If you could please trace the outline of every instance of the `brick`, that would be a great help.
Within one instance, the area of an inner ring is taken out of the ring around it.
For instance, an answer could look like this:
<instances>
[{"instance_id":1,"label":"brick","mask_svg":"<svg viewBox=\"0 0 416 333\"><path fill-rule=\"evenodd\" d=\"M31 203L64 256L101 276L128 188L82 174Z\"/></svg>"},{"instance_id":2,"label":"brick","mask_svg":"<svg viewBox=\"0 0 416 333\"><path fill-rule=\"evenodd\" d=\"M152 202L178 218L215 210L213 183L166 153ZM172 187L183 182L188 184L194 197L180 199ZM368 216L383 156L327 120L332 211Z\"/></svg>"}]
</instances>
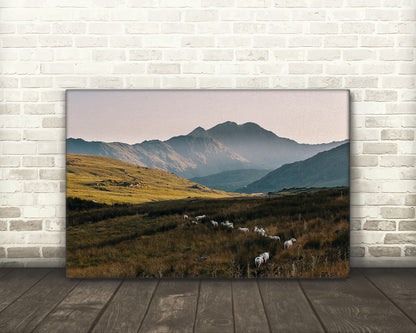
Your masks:
<instances>
[{"instance_id":1,"label":"brick","mask_svg":"<svg viewBox=\"0 0 416 333\"><path fill-rule=\"evenodd\" d=\"M66 248L64 247L42 247L42 253L44 258L65 258Z\"/></svg>"},{"instance_id":2,"label":"brick","mask_svg":"<svg viewBox=\"0 0 416 333\"><path fill-rule=\"evenodd\" d=\"M16 167L20 166L20 157L18 156L0 156L0 166L3 167Z\"/></svg>"},{"instance_id":3,"label":"brick","mask_svg":"<svg viewBox=\"0 0 416 333\"><path fill-rule=\"evenodd\" d=\"M276 50L273 50L272 52L274 56L277 60L288 61L292 60L297 61L301 61L305 59L305 54L306 52L302 50L295 50L280 49ZM312 50L308 52L309 56L310 52L314 52L316 50ZM308 56L308 60L312 60L314 59L310 59ZM317 51L320 52L322 51Z\"/></svg>"},{"instance_id":4,"label":"brick","mask_svg":"<svg viewBox=\"0 0 416 333\"><path fill-rule=\"evenodd\" d=\"M343 60L348 61L357 61L368 60L372 60L376 59L376 53L374 50L368 49L363 49L359 48L361 49L347 49L342 51L343 55Z\"/></svg>"},{"instance_id":5,"label":"brick","mask_svg":"<svg viewBox=\"0 0 416 333\"><path fill-rule=\"evenodd\" d=\"M55 165L54 161L56 160L52 157L36 156L24 156L22 159L22 165L26 167L51 167Z\"/></svg>"},{"instance_id":6,"label":"brick","mask_svg":"<svg viewBox=\"0 0 416 333\"><path fill-rule=\"evenodd\" d=\"M325 37L324 44L325 47L335 47L340 48L353 47L357 47L358 45L358 37L354 36L342 35L338 35L336 36L329 36Z\"/></svg>"},{"instance_id":7,"label":"brick","mask_svg":"<svg viewBox=\"0 0 416 333\"><path fill-rule=\"evenodd\" d=\"M408 194L406 197L405 201L405 205L410 206L416 206L416 195L412 194Z\"/></svg>"},{"instance_id":8,"label":"brick","mask_svg":"<svg viewBox=\"0 0 416 333\"><path fill-rule=\"evenodd\" d=\"M10 258L39 258L40 256L39 247L9 247L7 250L7 257Z\"/></svg>"},{"instance_id":9,"label":"brick","mask_svg":"<svg viewBox=\"0 0 416 333\"><path fill-rule=\"evenodd\" d=\"M42 127L45 128L64 128L66 125L66 119L63 117L47 117L42 119Z\"/></svg>"},{"instance_id":10,"label":"brick","mask_svg":"<svg viewBox=\"0 0 416 333\"><path fill-rule=\"evenodd\" d=\"M411 49L400 49L388 48L390 49L380 50L379 52L379 56L380 60L391 61L411 61L414 59L413 50Z\"/></svg>"},{"instance_id":11,"label":"brick","mask_svg":"<svg viewBox=\"0 0 416 333\"><path fill-rule=\"evenodd\" d=\"M29 169L12 169L7 172L7 179L12 180L29 180L36 179L37 177L37 170Z\"/></svg>"},{"instance_id":12,"label":"brick","mask_svg":"<svg viewBox=\"0 0 416 333\"><path fill-rule=\"evenodd\" d=\"M399 224L399 231L416 231L416 220L411 220L413 221L400 221Z\"/></svg>"},{"instance_id":13,"label":"brick","mask_svg":"<svg viewBox=\"0 0 416 333\"><path fill-rule=\"evenodd\" d=\"M164 63L160 63L156 64L149 64L147 68L147 72L151 74L179 74L180 72L180 65L178 64Z\"/></svg>"},{"instance_id":14,"label":"brick","mask_svg":"<svg viewBox=\"0 0 416 333\"><path fill-rule=\"evenodd\" d=\"M276 36L257 36L252 42L252 47L255 48L262 48L267 50L271 48L271 46L281 47L285 47L287 43L286 42L286 37ZM264 51L266 51L265 50L261 50Z\"/></svg>"},{"instance_id":15,"label":"brick","mask_svg":"<svg viewBox=\"0 0 416 333\"><path fill-rule=\"evenodd\" d=\"M319 50L308 50L307 53L307 59L311 61L322 61L339 60L341 57L341 52L340 50L330 49L321 49L323 50L317 49Z\"/></svg>"},{"instance_id":16,"label":"brick","mask_svg":"<svg viewBox=\"0 0 416 333\"><path fill-rule=\"evenodd\" d=\"M178 23L174 22L172 23L163 23L161 26L161 33L166 34L191 34L195 33L195 26L194 24L184 23Z\"/></svg>"},{"instance_id":17,"label":"brick","mask_svg":"<svg viewBox=\"0 0 416 333\"><path fill-rule=\"evenodd\" d=\"M23 135L23 139L29 141L51 141L55 140L59 137L59 133L58 130L48 130L38 129L35 129L31 130L24 130ZM63 133L62 129L60 133Z\"/></svg>"},{"instance_id":18,"label":"brick","mask_svg":"<svg viewBox=\"0 0 416 333\"><path fill-rule=\"evenodd\" d=\"M305 24L299 24L299 22L281 22L274 24L272 23L268 24L267 29L268 33L271 34L301 34L305 28Z\"/></svg>"},{"instance_id":19,"label":"brick","mask_svg":"<svg viewBox=\"0 0 416 333\"><path fill-rule=\"evenodd\" d=\"M322 37L310 36L293 36L295 37L291 37L288 41L288 46L291 47L321 47L322 43Z\"/></svg>"},{"instance_id":20,"label":"brick","mask_svg":"<svg viewBox=\"0 0 416 333\"><path fill-rule=\"evenodd\" d=\"M416 246L408 246L406 247L405 248L405 256L416 256Z\"/></svg>"},{"instance_id":21,"label":"brick","mask_svg":"<svg viewBox=\"0 0 416 333\"><path fill-rule=\"evenodd\" d=\"M364 257L365 253L365 248L363 247L352 246L350 249L350 256L353 257Z\"/></svg>"},{"instance_id":22,"label":"brick","mask_svg":"<svg viewBox=\"0 0 416 333\"><path fill-rule=\"evenodd\" d=\"M28 221L20 220L13 220L11 221L10 222L10 231L35 231L42 230L42 220L26 220Z\"/></svg>"},{"instance_id":23,"label":"brick","mask_svg":"<svg viewBox=\"0 0 416 333\"><path fill-rule=\"evenodd\" d=\"M148 12L148 20L157 22L159 21L163 22L180 21L181 19L181 12L180 10L172 9L173 10L167 9L159 9L155 10L152 10Z\"/></svg>"},{"instance_id":24,"label":"brick","mask_svg":"<svg viewBox=\"0 0 416 333\"><path fill-rule=\"evenodd\" d=\"M361 220L351 220L350 223L350 229L353 230L361 230Z\"/></svg>"},{"instance_id":25,"label":"brick","mask_svg":"<svg viewBox=\"0 0 416 333\"><path fill-rule=\"evenodd\" d=\"M0 220L0 231L7 231L8 227L7 220Z\"/></svg>"},{"instance_id":26,"label":"brick","mask_svg":"<svg viewBox=\"0 0 416 333\"><path fill-rule=\"evenodd\" d=\"M385 244L416 244L416 233L388 233L385 238Z\"/></svg>"},{"instance_id":27,"label":"brick","mask_svg":"<svg viewBox=\"0 0 416 333\"><path fill-rule=\"evenodd\" d=\"M202 58L203 60L210 61L222 61L233 60L234 56L234 51L232 50L220 50L214 49L216 50L207 50L203 51Z\"/></svg>"},{"instance_id":28,"label":"brick","mask_svg":"<svg viewBox=\"0 0 416 333\"><path fill-rule=\"evenodd\" d=\"M133 61L142 61L153 60L157 60L161 59L163 53L159 50L148 50L142 49L144 50L130 50L129 53L129 59ZM171 59L174 60L184 60L182 59Z\"/></svg>"},{"instance_id":29,"label":"brick","mask_svg":"<svg viewBox=\"0 0 416 333\"><path fill-rule=\"evenodd\" d=\"M97 49L99 50L94 50L92 53L92 59L95 61L124 61L126 58L126 53L124 50L104 49Z\"/></svg>"},{"instance_id":30,"label":"brick","mask_svg":"<svg viewBox=\"0 0 416 333\"><path fill-rule=\"evenodd\" d=\"M400 257L401 253L401 248L399 247L386 247L379 246L375 247L369 247L368 249L370 254L375 257Z\"/></svg>"},{"instance_id":31,"label":"brick","mask_svg":"<svg viewBox=\"0 0 416 333\"><path fill-rule=\"evenodd\" d=\"M47 231L65 231L66 224L65 219L56 219L52 220L45 220L45 225L44 230Z\"/></svg>"},{"instance_id":32,"label":"brick","mask_svg":"<svg viewBox=\"0 0 416 333\"><path fill-rule=\"evenodd\" d=\"M383 231L392 231L396 230L396 223L395 221L377 220L367 220L364 224L364 230Z\"/></svg>"},{"instance_id":33,"label":"brick","mask_svg":"<svg viewBox=\"0 0 416 333\"><path fill-rule=\"evenodd\" d=\"M214 47L215 45L215 41L214 37L208 36L192 36L188 37L183 37L181 40L181 46L184 47Z\"/></svg>"},{"instance_id":34,"label":"brick","mask_svg":"<svg viewBox=\"0 0 416 333\"><path fill-rule=\"evenodd\" d=\"M184 19L185 21L194 22L205 22L209 21L209 22L218 20L218 11L216 10L197 10L191 9L193 10L189 10L185 11Z\"/></svg>"},{"instance_id":35,"label":"brick","mask_svg":"<svg viewBox=\"0 0 416 333\"><path fill-rule=\"evenodd\" d=\"M65 169L40 169L39 174L40 179L53 180L60 180L65 179Z\"/></svg>"},{"instance_id":36,"label":"brick","mask_svg":"<svg viewBox=\"0 0 416 333\"><path fill-rule=\"evenodd\" d=\"M396 91L388 90L366 90L365 95L365 100L372 101L385 102L396 101L398 96Z\"/></svg>"},{"instance_id":37,"label":"brick","mask_svg":"<svg viewBox=\"0 0 416 333\"><path fill-rule=\"evenodd\" d=\"M375 25L376 24L367 22L363 23L357 22L346 22L341 24L341 32L345 34L371 34L375 32Z\"/></svg>"},{"instance_id":38,"label":"brick","mask_svg":"<svg viewBox=\"0 0 416 333\"><path fill-rule=\"evenodd\" d=\"M414 131L412 130L403 130L389 129L385 129L381 131L381 139L384 140L414 140Z\"/></svg>"},{"instance_id":39,"label":"brick","mask_svg":"<svg viewBox=\"0 0 416 333\"><path fill-rule=\"evenodd\" d=\"M290 63L289 66L289 74L321 74L323 71L323 67L321 64L305 63Z\"/></svg>"},{"instance_id":40,"label":"brick","mask_svg":"<svg viewBox=\"0 0 416 333\"><path fill-rule=\"evenodd\" d=\"M344 80L346 89L347 88L376 88L378 85L378 81L379 81L378 77L368 77L358 76L356 77L345 77Z\"/></svg>"},{"instance_id":41,"label":"brick","mask_svg":"<svg viewBox=\"0 0 416 333\"><path fill-rule=\"evenodd\" d=\"M329 77L323 77L317 76L319 77L309 77L308 82L308 87L311 88L330 88L334 89L338 88L342 88L342 80L341 78Z\"/></svg>"},{"instance_id":42,"label":"brick","mask_svg":"<svg viewBox=\"0 0 416 333\"><path fill-rule=\"evenodd\" d=\"M414 209L413 207L409 208L409 207L404 208L394 207L381 207L380 210L381 216L386 219L397 218L395 219L400 218L400 219L405 218L414 218L415 214Z\"/></svg>"},{"instance_id":43,"label":"brick","mask_svg":"<svg viewBox=\"0 0 416 333\"><path fill-rule=\"evenodd\" d=\"M393 154L397 153L397 144L393 143L364 143L363 148L363 153L366 154Z\"/></svg>"},{"instance_id":44,"label":"brick","mask_svg":"<svg viewBox=\"0 0 416 333\"><path fill-rule=\"evenodd\" d=\"M355 75L359 73L358 67L355 64L351 63L347 63L343 62L341 63L333 62L335 63L330 63L326 64L325 69L325 73L335 75Z\"/></svg>"},{"instance_id":45,"label":"brick","mask_svg":"<svg viewBox=\"0 0 416 333\"><path fill-rule=\"evenodd\" d=\"M4 247L0 247L0 258L6 258L6 251Z\"/></svg>"},{"instance_id":46,"label":"brick","mask_svg":"<svg viewBox=\"0 0 416 333\"><path fill-rule=\"evenodd\" d=\"M266 50L237 50L236 53L236 57L237 61L264 61L268 60L268 51Z\"/></svg>"},{"instance_id":47,"label":"brick","mask_svg":"<svg viewBox=\"0 0 416 333\"><path fill-rule=\"evenodd\" d=\"M266 29L266 24L260 23L250 23L242 22L240 23L234 23L233 26L233 32L236 34L248 34L265 33Z\"/></svg>"},{"instance_id":48,"label":"brick","mask_svg":"<svg viewBox=\"0 0 416 333\"><path fill-rule=\"evenodd\" d=\"M18 130L10 130L2 129L0 133L0 141L20 141L21 139L21 132Z\"/></svg>"},{"instance_id":49,"label":"brick","mask_svg":"<svg viewBox=\"0 0 416 333\"><path fill-rule=\"evenodd\" d=\"M162 79L162 87L165 88L171 88L178 89L183 88L181 89L191 88L195 88L196 86L196 79L192 77L167 77Z\"/></svg>"},{"instance_id":50,"label":"brick","mask_svg":"<svg viewBox=\"0 0 416 333\"><path fill-rule=\"evenodd\" d=\"M268 78L262 77L246 77L242 78L237 78L236 81L236 86L239 88L264 88L268 87L269 82Z\"/></svg>"}]
</instances>

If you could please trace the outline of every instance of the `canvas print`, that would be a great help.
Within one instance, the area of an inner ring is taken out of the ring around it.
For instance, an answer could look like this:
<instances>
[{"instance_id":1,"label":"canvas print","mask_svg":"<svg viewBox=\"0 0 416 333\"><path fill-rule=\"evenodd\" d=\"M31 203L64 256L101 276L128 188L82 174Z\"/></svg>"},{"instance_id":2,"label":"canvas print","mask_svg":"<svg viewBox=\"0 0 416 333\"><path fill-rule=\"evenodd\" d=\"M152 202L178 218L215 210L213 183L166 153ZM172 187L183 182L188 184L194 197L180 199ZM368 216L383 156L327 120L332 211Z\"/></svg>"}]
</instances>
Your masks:
<instances>
[{"instance_id":1,"label":"canvas print","mask_svg":"<svg viewBox=\"0 0 416 333\"><path fill-rule=\"evenodd\" d=\"M204 278L344 278L349 274L349 92L344 90L67 90L67 156L66 160L67 230L67 277Z\"/></svg>"}]
</instances>

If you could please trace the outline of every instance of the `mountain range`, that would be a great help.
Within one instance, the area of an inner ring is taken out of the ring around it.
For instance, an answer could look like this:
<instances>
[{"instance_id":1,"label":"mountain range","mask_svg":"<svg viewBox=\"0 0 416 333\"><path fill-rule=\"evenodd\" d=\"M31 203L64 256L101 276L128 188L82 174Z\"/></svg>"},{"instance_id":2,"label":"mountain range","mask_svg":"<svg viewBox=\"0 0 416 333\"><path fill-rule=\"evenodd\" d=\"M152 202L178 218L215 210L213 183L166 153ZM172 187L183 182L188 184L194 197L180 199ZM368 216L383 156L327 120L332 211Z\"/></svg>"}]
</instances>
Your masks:
<instances>
[{"instance_id":1,"label":"mountain range","mask_svg":"<svg viewBox=\"0 0 416 333\"><path fill-rule=\"evenodd\" d=\"M301 144L289 139L280 137L254 123L249 122L241 125L229 121L217 125L207 130L199 127L188 134L173 137L166 141L156 140L146 141L132 145L118 142L109 143L97 141L88 142L82 139L67 138L67 153L96 155L114 158L130 163L164 170L185 178L203 177L226 171L248 169L274 170L285 164L307 159L320 152L332 149L347 141L343 141L319 144Z\"/></svg>"}]
</instances>

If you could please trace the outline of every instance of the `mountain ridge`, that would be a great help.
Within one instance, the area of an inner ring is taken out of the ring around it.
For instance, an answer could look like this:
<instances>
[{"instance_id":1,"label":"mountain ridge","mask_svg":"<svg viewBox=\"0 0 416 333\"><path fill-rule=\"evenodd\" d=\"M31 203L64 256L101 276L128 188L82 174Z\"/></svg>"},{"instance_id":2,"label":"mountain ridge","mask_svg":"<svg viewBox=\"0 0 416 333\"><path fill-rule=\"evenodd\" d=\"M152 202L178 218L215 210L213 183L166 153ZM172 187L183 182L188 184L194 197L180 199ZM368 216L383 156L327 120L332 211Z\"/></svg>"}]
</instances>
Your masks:
<instances>
[{"instance_id":1,"label":"mountain ridge","mask_svg":"<svg viewBox=\"0 0 416 333\"><path fill-rule=\"evenodd\" d=\"M321 151L330 149L343 143L342 141L322 144L300 144L293 140L279 137L274 133L263 128L256 123L248 122L241 125L231 121L215 125L207 130L202 127L197 127L188 134L175 136L165 141L157 140L149 140L131 145L126 143L116 142L86 141L80 138L76 139L72 138L67 138L67 152L72 153L104 156L118 159L127 162L157 168L174 173L184 178L203 177L225 171L241 169L264 169L273 170L284 164L306 159Z\"/></svg>"}]
</instances>

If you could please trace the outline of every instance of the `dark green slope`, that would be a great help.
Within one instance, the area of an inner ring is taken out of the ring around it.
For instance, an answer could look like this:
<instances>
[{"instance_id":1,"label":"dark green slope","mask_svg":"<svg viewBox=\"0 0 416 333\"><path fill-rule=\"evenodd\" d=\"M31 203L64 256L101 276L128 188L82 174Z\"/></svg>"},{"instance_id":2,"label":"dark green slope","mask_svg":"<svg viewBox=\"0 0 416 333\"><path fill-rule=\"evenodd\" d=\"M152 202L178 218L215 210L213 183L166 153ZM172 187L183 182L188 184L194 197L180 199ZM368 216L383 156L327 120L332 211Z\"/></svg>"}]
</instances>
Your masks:
<instances>
[{"instance_id":1,"label":"dark green slope","mask_svg":"<svg viewBox=\"0 0 416 333\"><path fill-rule=\"evenodd\" d=\"M203 177L197 177L189 179L192 181L214 189L222 190L232 192L262 177L267 174L270 170L258 169L241 169L237 170L232 170L219 173Z\"/></svg>"},{"instance_id":2,"label":"dark green slope","mask_svg":"<svg viewBox=\"0 0 416 333\"><path fill-rule=\"evenodd\" d=\"M306 160L283 165L283 166L269 173L262 178L242 188L236 190L236 192L247 193L264 193L278 191L287 187L326 187L347 186L349 182L349 142L327 151L321 152Z\"/></svg>"}]
</instances>

